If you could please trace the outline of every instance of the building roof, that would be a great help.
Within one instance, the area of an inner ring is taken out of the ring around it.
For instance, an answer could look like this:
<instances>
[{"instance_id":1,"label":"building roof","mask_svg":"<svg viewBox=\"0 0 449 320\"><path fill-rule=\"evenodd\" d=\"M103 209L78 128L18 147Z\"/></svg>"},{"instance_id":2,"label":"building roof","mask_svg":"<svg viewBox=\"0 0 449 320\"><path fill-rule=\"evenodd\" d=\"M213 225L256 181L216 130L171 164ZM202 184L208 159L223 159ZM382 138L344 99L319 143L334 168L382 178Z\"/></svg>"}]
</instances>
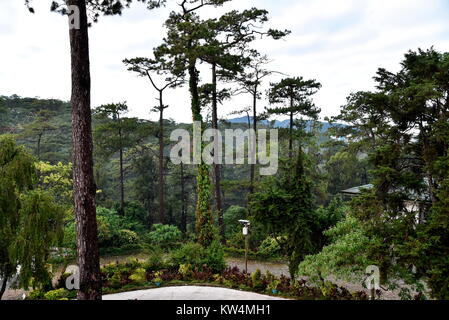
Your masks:
<instances>
[{"instance_id":1,"label":"building roof","mask_svg":"<svg viewBox=\"0 0 449 320\"><path fill-rule=\"evenodd\" d=\"M362 193L362 190L369 190L373 188L375 186L371 184L366 184L368 185L359 186L348 189L341 191L341 193L351 195L357 195Z\"/></svg>"},{"instance_id":2,"label":"building roof","mask_svg":"<svg viewBox=\"0 0 449 320\"><path fill-rule=\"evenodd\" d=\"M374 188L374 184L366 184L368 185L364 185L351 188L344 190L341 191L341 193L347 195L351 196L355 196L360 194L365 190L369 190ZM415 192L405 192L407 195L407 199L411 201L417 201L428 202L431 200L430 199L429 195L425 193L419 194ZM403 188L395 190L395 192L399 192L404 189Z\"/></svg>"}]
</instances>

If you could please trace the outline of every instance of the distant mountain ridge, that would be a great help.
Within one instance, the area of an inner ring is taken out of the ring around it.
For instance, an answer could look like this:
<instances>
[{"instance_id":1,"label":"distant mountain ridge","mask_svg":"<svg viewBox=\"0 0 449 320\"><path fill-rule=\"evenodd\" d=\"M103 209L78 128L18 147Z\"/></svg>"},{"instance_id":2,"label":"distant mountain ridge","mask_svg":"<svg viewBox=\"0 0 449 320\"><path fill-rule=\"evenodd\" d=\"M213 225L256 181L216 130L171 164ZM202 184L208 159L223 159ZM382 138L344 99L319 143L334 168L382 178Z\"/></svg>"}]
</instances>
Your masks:
<instances>
[{"instance_id":1,"label":"distant mountain ridge","mask_svg":"<svg viewBox=\"0 0 449 320\"><path fill-rule=\"evenodd\" d=\"M320 121L319 122L322 126L320 130L322 132L326 132L329 128L334 127L338 127L345 126L342 124L332 124L328 122L324 122ZM290 124L290 120L286 120L280 121L275 119L273 127L276 128L289 128ZM242 117L229 119L225 120L227 121L234 124L247 124L249 119L245 116ZM306 124L306 131L310 131L313 121L307 121ZM271 120L264 120L260 121L260 123L266 126L270 125ZM253 121L253 117L250 117L250 122L252 125Z\"/></svg>"}]
</instances>

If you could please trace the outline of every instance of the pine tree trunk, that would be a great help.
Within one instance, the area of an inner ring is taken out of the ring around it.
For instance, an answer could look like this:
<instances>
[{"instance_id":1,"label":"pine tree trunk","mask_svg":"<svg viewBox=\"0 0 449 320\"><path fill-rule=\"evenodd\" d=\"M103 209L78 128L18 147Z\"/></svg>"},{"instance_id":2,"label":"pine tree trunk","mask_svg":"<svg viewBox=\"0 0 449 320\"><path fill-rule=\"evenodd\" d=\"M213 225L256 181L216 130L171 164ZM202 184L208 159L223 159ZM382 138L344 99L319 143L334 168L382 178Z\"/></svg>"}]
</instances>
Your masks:
<instances>
[{"instance_id":1,"label":"pine tree trunk","mask_svg":"<svg viewBox=\"0 0 449 320\"><path fill-rule=\"evenodd\" d=\"M165 187L164 174L164 132L163 113L164 109L163 100L163 93L164 92L160 91L160 105L159 109L160 113L159 127L159 213L160 223L164 224L166 219L165 214L165 196L164 191Z\"/></svg>"},{"instance_id":2,"label":"pine tree trunk","mask_svg":"<svg viewBox=\"0 0 449 320\"><path fill-rule=\"evenodd\" d=\"M293 137L294 115L293 111L294 103L294 92L292 88L290 88L290 117L289 136L289 159L293 159Z\"/></svg>"},{"instance_id":3,"label":"pine tree trunk","mask_svg":"<svg viewBox=\"0 0 449 320\"><path fill-rule=\"evenodd\" d=\"M217 153L213 155L215 159L214 164L214 194L219 227L220 233L220 238L222 243L225 244L226 243L225 234L225 228L223 214L222 202L221 181L221 167L219 163L218 155ZM218 114L217 109L218 105L217 98L217 82L216 63L212 63L212 68L213 95L212 100L212 128L218 130ZM221 145L218 144L218 136L219 135L215 134L214 139L217 148L221 148Z\"/></svg>"},{"instance_id":4,"label":"pine tree trunk","mask_svg":"<svg viewBox=\"0 0 449 320\"><path fill-rule=\"evenodd\" d=\"M255 148L257 148L257 93L258 89L257 84L254 89L253 96L253 128L254 132L256 135L256 144ZM249 194L251 195L254 191L255 170L255 164L251 164L250 171L250 181Z\"/></svg>"},{"instance_id":5,"label":"pine tree trunk","mask_svg":"<svg viewBox=\"0 0 449 320\"><path fill-rule=\"evenodd\" d=\"M40 134L38 135L37 148L37 159L40 160L41 146L41 144L42 134Z\"/></svg>"},{"instance_id":6,"label":"pine tree trunk","mask_svg":"<svg viewBox=\"0 0 449 320\"><path fill-rule=\"evenodd\" d=\"M122 132L120 126L119 129L119 139L120 143L119 150L120 173L120 215L123 216L125 215L125 198L124 181L124 177L123 156L123 147ZM119 118L119 122L120 124L120 120Z\"/></svg>"},{"instance_id":7,"label":"pine tree trunk","mask_svg":"<svg viewBox=\"0 0 449 320\"><path fill-rule=\"evenodd\" d=\"M294 120L293 115L293 111L291 111L290 114L290 120L289 137L289 158L292 159L293 157L293 122Z\"/></svg>"},{"instance_id":8,"label":"pine tree trunk","mask_svg":"<svg viewBox=\"0 0 449 320\"><path fill-rule=\"evenodd\" d=\"M187 216L185 202L186 202L185 191L184 170L184 166L182 162L181 162L180 166L181 173L180 171L181 178L181 182L180 180L181 186L181 230L185 235L187 231Z\"/></svg>"},{"instance_id":9,"label":"pine tree trunk","mask_svg":"<svg viewBox=\"0 0 449 320\"><path fill-rule=\"evenodd\" d=\"M209 245L213 238L213 231L211 227L213 223L213 219L210 204L210 186L211 188L209 173L209 166L202 161L198 167L197 182L197 200L195 216L196 214L196 229L198 242L205 247ZM194 62L191 62L188 69L189 73L189 84L191 96L191 105L193 121L197 121L202 122L201 108L198 87L198 73ZM201 146L201 153L203 150L203 146Z\"/></svg>"},{"instance_id":10,"label":"pine tree trunk","mask_svg":"<svg viewBox=\"0 0 449 320\"><path fill-rule=\"evenodd\" d=\"M89 46L87 13L85 0L69 0L67 4L78 6L80 13L80 29L70 29L72 82L72 95L71 99L72 113L73 161L74 199L77 233L77 260L80 271L80 288L78 295L78 300L102 300L102 284L100 272L95 197L96 189L93 171L93 150L91 120L90 95L91 84L90 79Z\"/></svg>"}]
</instances>

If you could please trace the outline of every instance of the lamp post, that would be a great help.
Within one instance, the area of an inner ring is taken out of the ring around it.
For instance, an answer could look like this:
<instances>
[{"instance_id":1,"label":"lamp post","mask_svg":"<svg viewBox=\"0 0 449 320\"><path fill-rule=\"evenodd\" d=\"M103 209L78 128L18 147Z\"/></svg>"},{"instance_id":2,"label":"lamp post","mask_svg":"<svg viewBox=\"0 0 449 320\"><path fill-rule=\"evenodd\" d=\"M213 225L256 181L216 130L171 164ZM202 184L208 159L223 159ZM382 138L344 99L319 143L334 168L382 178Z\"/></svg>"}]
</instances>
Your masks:
<instances>
[{"instance_id":1,"label":"lamp post","mask_svg":"<svg viewBox=\"0 0 449 320\"><path fill-rule=\"evenodd\" d=\"M245 273L248 273L248 260L249 242L249 233L250 221L248 220L239 220L239 222L243 224L243 234L245 237Z\"/></svg>"}]
</instances>

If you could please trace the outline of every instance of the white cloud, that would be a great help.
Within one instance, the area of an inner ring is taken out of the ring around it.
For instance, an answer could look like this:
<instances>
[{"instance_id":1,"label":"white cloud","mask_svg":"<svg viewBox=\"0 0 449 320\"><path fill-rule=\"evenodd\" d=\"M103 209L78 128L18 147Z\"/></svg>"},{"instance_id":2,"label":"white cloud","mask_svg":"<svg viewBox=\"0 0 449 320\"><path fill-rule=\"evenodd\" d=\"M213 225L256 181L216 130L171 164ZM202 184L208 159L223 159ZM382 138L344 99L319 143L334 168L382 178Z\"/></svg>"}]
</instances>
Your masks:
<instances>
[{"instance_id":1,"label":"white cloud","mask_svg":"<svg viewBox=\"0 0 449 320\"><path fill-rule=\"evenodd\" d=\"M294 31L285 41L266 41L256 43L256 47L274 60L270 68L295 76L301 75L307 78L314 78L322 82L323 88L316 98L316 102L323 110L323 116L336 115L349 93L359 90L369 90L373 88L372 78L379 66L396 71L404 53L410 49L427 48L433 45L440 51L449 51L449 7L445 0L276 0L237 0L220 10L207 9L204 14L215 15L233 9L242 9L255 6L268 9L271 14L270 26ZM0 94L7 95L35 96L68 100L70 96L70 61L67 25L65 18L49 12L50 1L35 1L36 15L29 14L21 0L0 0ZM121 17L104 17L90 31L92 78L92 106L110 102L127 101L132 111L130 115L148 118L150 108L155 105L156 95L147 80L126 71L121 61L135 56L149 56L153 48L160 43L164 35L162 24L168 15L170 7L149 12L140 4L136 4ZM191 120L188 88L181 88L167 94L167 101L171 106L167 111L167 116L179 121ZM234 109L250 104L250 97L240 96L222 106L219 115L224 116ZM211 78L205 65L201 68L203 81ZM279 80L279 76L274 76L271 81Z\"/></svg>"}]
</instances>

